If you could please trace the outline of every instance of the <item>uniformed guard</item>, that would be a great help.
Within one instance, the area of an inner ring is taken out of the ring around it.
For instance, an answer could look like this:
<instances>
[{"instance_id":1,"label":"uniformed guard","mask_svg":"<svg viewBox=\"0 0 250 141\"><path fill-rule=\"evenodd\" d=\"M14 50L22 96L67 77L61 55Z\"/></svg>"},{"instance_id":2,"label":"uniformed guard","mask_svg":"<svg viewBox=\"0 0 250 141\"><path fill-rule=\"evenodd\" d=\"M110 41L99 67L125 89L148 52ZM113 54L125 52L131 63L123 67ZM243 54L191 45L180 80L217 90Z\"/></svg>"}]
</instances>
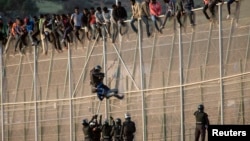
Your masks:
<instances>
[{"instance_id":1,"label":"uniformed guard","mask_svg":"<svg viewBox=\"0 0 250 141\"><path fill-rule=\"evenodd\" d=\"M195 137L195 141L199 141L199 137L201 136L201 141L205 141L206 129L208 129L209 123L208 114L204 112L204 105L200 104L199 106L198 104L198 109L195 113L194 111L194 115L196 119Z\"/></svg>"},{"instance_id":2,"label":"uniformed guard","mask_svg":"<svg viewBox=\"0 0 250 141\"><path fill-rule=\"evenodd\" d=\"M113 118L110 120L113 122L112 133L113 137L113 141L122 141L121 131L122 129L122 123L120 118L116 118L115 122Z\"/></svg>"},{"instance_id":3,"label":"uniformed guard","mask_svg":"<svg viewBox=\"0 0 250 141\"><path fill-rule=\"evenodd\" d=\"M134 137L134 134L136 131L135 123L132 121L131 122L131 118L130 114L126 113L125 116L125 120L122 125L122 132L121 134L123 138L123 141L133 141Z\"/></svg>"},{"instance_id":4,"label":"uniformed guard","mask_svg":"<svg viewBox=\"0 0 250 141\"><path fill-rule=\"evenodd\" d=\"M82 130L84 134L84 141L92 141L93 136L92 133L89 123L87 119L84 119L82 122L82 126L83 124Z\"/></svg>"},{"instance_id":5,"label":"uniformed guard","mask_svg":"<svg viewBox=\"0 0 250 141\"><path fill-rule=\"evenodd\" d=\"M90 124L90 128L91 126L93 137L93 141L100 141L101 139L101 135L102 121L102 115L100 115L99 123L97 120L97 115L95 115L94 119Z\"/></svg>"},{"instance_id":6,"label":"uniformed guard","mask_svg":"<svg viewBox=\"0 0 250 141\"><path fill-rule=\"evenodd\" d=\"M109 121L107 118L104 122L103 126L102 127L102 137L103 141L111 141L112 139L112 127L109 123Z\"/></svg>"}]
</instances>

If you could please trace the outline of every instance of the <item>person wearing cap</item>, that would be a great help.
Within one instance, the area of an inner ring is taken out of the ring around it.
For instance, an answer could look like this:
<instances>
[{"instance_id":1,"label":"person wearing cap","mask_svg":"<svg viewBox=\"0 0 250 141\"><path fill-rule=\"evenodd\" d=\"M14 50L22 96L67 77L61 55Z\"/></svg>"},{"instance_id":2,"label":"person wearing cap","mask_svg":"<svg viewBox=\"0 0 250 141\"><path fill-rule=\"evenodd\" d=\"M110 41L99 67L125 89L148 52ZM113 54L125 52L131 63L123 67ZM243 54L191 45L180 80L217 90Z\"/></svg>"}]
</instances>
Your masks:
<instances>
[{"instance_id":1,"label":"person wearing cap","mask_svg":"<svg viewBox=\"0 0 250 141\"><path fill-rule=\"evenodd\" d=\"M208 127L210 123L209 124L208 114L204 112L204 106L205 105L202 104L198 105L198 110L194 112L194 114L196 121L195 136L195 141L199 141L199 137L201 136L201 141L205 141L206 129L208 129Z\"/></svg>"},{"instance_id":2,"label":"person wearing cap","mask_svg":"<svg viewBox=\"0 0 250 141\"><path fill-rule=\"evenodd\" d=\"M100 70L102 69L100 65L98 65L94 67L90 72L90 83L92 86L92 91L93 93L97 93L97 95L100 101L101 101L105 98L107 98L107 99L113 96L119 99L123 99L123 95L118 94L118 89L111 89L107 86L104 83L103 85L103 80L105 76L105 74Z\"/></svg>"},{"instance_id":3,"label":"person wearing cap","mask_svg":"<svg viewBox=\"0 0 250 141\"><path fill-rule=\"evenodd\" d=\"M134 137L134 133L136 132L136 128L135 124L131 119L131 117L129 113L126 113L125 116L125 120L122 125L121 135L123 139L123 141L133 141Z\"/></svg>"}]
</instances>

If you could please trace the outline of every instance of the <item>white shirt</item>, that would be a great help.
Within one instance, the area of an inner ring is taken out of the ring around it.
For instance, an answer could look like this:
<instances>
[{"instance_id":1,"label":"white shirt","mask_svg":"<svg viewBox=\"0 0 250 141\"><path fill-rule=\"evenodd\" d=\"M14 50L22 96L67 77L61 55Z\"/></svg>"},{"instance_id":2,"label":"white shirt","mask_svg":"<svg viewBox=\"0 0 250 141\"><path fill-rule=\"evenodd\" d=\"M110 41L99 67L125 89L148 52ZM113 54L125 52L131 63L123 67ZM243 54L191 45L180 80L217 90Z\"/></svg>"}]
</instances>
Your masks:
<instances>
[{"instance_id":1,"label":"white shirt","mask_svg":"<svg viewBox=\"0 0 250 141\"><path fill-rule=\"evenodd\" d=\"M76 14L78 13L73 13L71 16L71 21L73 18L74 26L81 26L82 24L82 19L83 13L80 13Z\"/></svg>"}]
</instances>

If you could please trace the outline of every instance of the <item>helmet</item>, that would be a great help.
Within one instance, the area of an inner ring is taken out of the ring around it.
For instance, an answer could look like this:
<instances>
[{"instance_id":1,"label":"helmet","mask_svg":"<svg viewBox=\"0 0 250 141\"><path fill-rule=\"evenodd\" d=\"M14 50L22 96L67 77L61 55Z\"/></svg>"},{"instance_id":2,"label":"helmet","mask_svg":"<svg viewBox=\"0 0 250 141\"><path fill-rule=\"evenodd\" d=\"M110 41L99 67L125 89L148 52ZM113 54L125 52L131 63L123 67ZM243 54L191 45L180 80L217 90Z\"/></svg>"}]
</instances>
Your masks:
<instances>
[{"instance_id":1,"label":"helmet","mask_svg":"<svg viewBox=\"0 0 250 141\"><path fill-rule=\"evenodd\" d=\"M105 118L104 125L109 125L109 121L110 120L106 119Z\"/></svg>"},{"instance_id":2,"label":"helmet","mask_svg":"<svg viewBox=\"0 0 250 141\"><path fill-rule=\"evenodd\" d=\"M131 118L130 114L128 113L125 114L125 119Z\"/></svg>"},{"instance_id":3,"label":"helmet","mask_svg":"<svg viewBox=\"0 0 250 141\"><path fill-rule=\"evenodd\" d=\"M98 66L95 66L94 70L99 70L100 71L102 69L100 65L96 65Z\"/></svg>"},{"instance_id":4,"label":"helmet","mask_svg":"<svg viewBox=\"0 0 250 141\"><path fill-rule=\"evenodd\" d=\"M114 121L119 124L121 123L121 119L119 118L118 118Z\"/></svg>"},{"instance_id":5,"label":"helmet","mask_svg":"<svg viewBox=\"0 0 250 141\"><path fill-rule=\"evenodd\" d=\"M83 126L84 125L88 124L88 120L87 119L83 119L82 122Z\"/></svg>"},{"instance_id":6,"label":"helmet","mask_svg":"<svg viewBox=\"0 0 250 141\"><path fill-rule=\"evenodd\" d=\"M204 110L204 105L203 104L199 104L198 106L198 110L202 110L200 111Z\"/></svg>"}]
</instances>

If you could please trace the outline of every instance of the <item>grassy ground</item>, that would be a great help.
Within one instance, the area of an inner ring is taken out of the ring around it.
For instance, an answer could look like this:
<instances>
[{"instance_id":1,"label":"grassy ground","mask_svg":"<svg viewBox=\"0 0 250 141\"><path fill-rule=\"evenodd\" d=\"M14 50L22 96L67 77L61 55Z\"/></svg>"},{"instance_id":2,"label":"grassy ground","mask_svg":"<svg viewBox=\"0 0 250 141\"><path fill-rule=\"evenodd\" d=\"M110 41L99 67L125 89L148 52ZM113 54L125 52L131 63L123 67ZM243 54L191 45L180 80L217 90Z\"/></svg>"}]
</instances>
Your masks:
<instances>
[{"instance_id":1,"label":"grassy ground","mask_svg":"<svg viewBox=\"0 0 250 141\"><path fill-rule=\"evenodd\" d=\"M41 2L36 2L37 6L39 9L39 13L56 13L61 10L63 9L63 8L62 4L55 2L48 1L45 1Z\"/></svg>"}]
</instances>

